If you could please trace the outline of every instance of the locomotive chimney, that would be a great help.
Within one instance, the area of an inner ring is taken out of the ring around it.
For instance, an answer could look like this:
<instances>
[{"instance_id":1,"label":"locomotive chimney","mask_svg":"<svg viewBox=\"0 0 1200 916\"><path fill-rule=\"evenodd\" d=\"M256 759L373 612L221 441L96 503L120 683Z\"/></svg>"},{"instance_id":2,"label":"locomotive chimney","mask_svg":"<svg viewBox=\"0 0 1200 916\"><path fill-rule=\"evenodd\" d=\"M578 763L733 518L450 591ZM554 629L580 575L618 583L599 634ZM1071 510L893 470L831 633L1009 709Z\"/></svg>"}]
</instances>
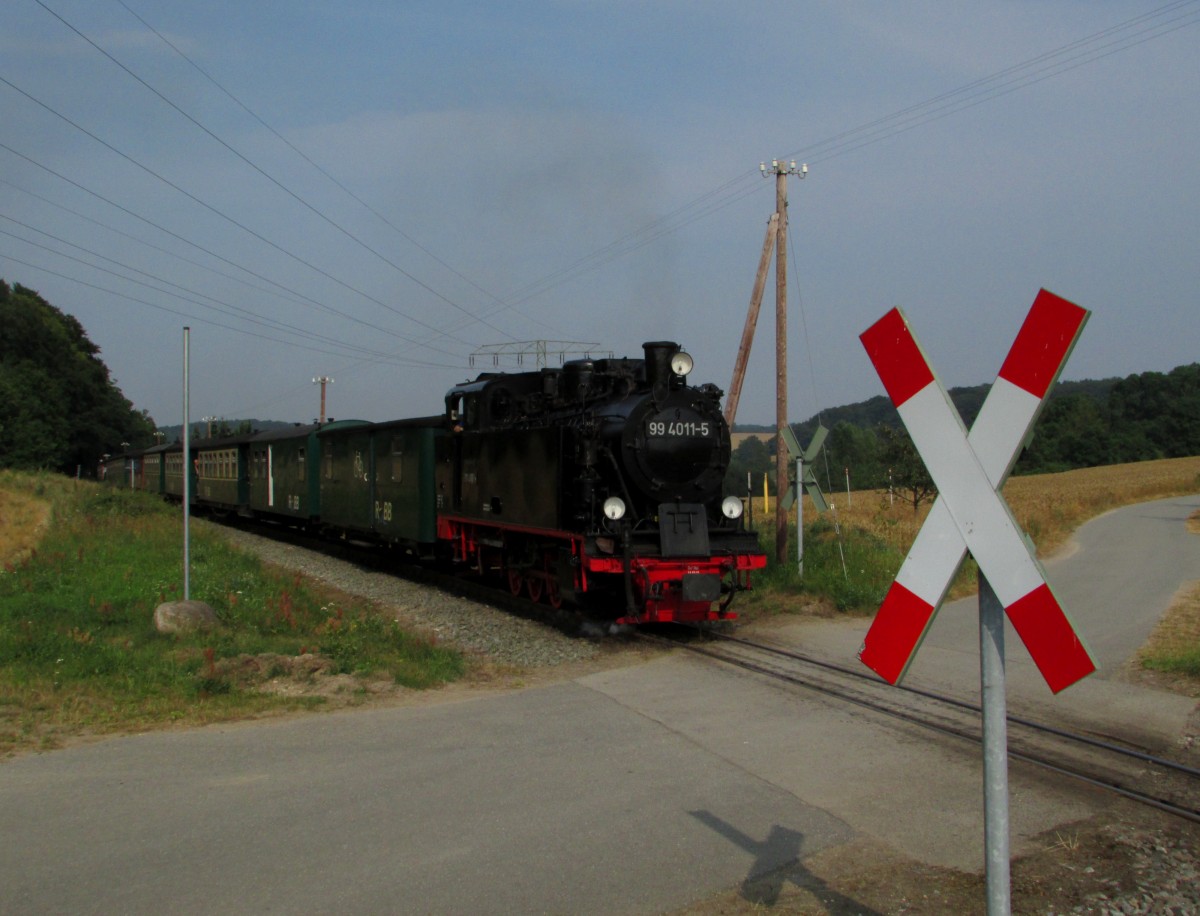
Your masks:
<instances>
[{"instance_id":1,"label":"locomotive chimney","mask_svg":"<svg viewBox=\"0 0 1200 916\"><path fill-rule=\"evenodd\" d=\"M568 399L582 402L586 400L595 368L594 361L586 360L573 360L566 363L562 369L563 395Z\"/></svg>"},{"instance_id":2,"label":"locomotive chimney","mask_svg":"<svg viewBox=\"0 0 1200 916\"><path fill-rule=\"evenodd\" d=\"M652 388L656 388L661 385L664 389L669 388L673 373L671 367L672 356L680 349L677 343L666 341L658 341L643 343L646 378L648 385Z\"/></svg>"}]
</instances>

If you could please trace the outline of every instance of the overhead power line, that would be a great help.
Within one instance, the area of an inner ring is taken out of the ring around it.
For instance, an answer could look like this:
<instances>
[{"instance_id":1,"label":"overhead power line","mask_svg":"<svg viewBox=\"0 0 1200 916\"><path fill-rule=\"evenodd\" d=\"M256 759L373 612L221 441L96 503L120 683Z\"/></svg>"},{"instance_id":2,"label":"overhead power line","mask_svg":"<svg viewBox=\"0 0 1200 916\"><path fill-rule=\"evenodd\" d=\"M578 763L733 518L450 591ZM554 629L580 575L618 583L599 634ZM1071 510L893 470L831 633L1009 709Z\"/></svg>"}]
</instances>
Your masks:
<instances>
[{"instance_id":1,"label":"overhead power line","mask_svg":"<svg viewBox=\"0 0 1200 916\"><path fill-rule=\"evenodd\" d=\"M801 148L786 155L806 158L809 162L818 163L843 155L1066 73L1200 22L1200 10L1172 16L1184 7L1196 7L1198 0L1177 0L1158 9L1067 44L959 87L827 139Z\"/></svg>"},{"instance_id":2,"label":"overhead power line","mask_svg":"<svg viewBox=\"0 0 1200 916\"><path fill-rule=\"evenodd\" d=\"M109 206L155 229L230 266L242 271L279 289L317 309L388 336L414 344L422 343L412 338L357 317L283 285L256 271L201 245L89 188L0 141L0 148ZM440 352L451 353L430 345L420 344Z\"/></svg>"},{"instance_id":3,"label":"overhead power line","mask_svg":"<svg viewBox=\"0 0 1200 916\"><path fill-rule=\"evenodd\" d=\"M503 299L457 269L419 241L409 233L397 226L382 213L344 184L335 176L289 140L253 109L189 56L122 0L116 0L125 10L191 67L261 126L340 190L386 225L402 238L456 277L496 303L503 305Z\"/></svg>"},{"instance_id":4,"label":"overhead power line","mask_svg":"<svg viewBox=\"0 0 1200 916\"><path fill-rule=\"evenodd\" d=\"M41 0L35 2L98 52L181 116L249 167L321 220L387 265L443 302L477 321L481 320L463 306L408 271L358 237L284 184L258 165L156 88ZM343 283L347 287L394 313L427 328L437 330L397 308L365 294L353 287ZM340 283L337 279L297 257L305 265ZM505 333L489 323L488 326L499 333ZM236 221L230 220L241 228L246 228ZM262 236L252 233L261 240L266 241Z\"/></svg>"},{"instance_id":5,"label":"overhead power line","mask_svg":"<svg viewBox=\"0 0 1200 916\"><path fill-rule=\"evenodd\" d=\"M114 290L70 275L46 266L38 264L0 252L1 258L87 288L111 295L123 302L134 302L157 310L189 319L203 322L209 325L275 343L333 356L341 356L345 355L327 349L303 344L293 341L285 341L242 328L235 327L212 319L200 318L171 307ZM393 357L388 360L405 365L435 368L453 368L443 364L403 360Z\"/></svg>"},{"instance_id":6,"label":"overhead power line","mask_svg":"<svg viewBox=\"0 0 1200 916\"><path fill-rule=\"evenodd\" d=\"M1061 46L950 91L909 106L826 139L793 149L783 157L801 159L813 164L825 162L949 116L1199 23L1200 10L1181 11L1196 7L1199 0L1178 0ZM697 222L761 190L757 169L747 169L664 215L516 291L509 300L519 304L546 293Z\"/></svg>"},{"instance_id":7,"label":"overhead power line","mask_svg":"<svg viewBox=\"0 0 1200 916\"><path fill-rule=\"evenodd\" d=\"M787 154L816 163L827 161L989 101L1164 36L1199 22L1195 0L1179 0L1162 6L965 85ZM474 315L457 305L461 320L484 320L583 276L760 191L754 170L746 170L662 216L526 286L502 301L489 293L496 307ZM0 81L185 196L313 271L410 321L415 319L323 271L235 221L129 157L1 77ZM296 153L407 240L463 280L470 282L351 192L244 105L131 10L122 0L121 5ZM194 119L38 0L45 8L128 73L269 180L277 182ZM195 247L233 267L328 311L326 306L197 245ZM417 321L438 338L446 336L465 344L454 332L465 327L456 321L440 327ZM416 345L428 344L387 329L386 333ZM139 216L146 223L191 245L195 244ZM339 312L351 321L379 328ZM2 147L31 162L28 158L0 143ZM101 197L108 204L130 212Z\"/></svg>"},{"instance_id":8,"label":"overhead power line","mask_svg":"<svg viewBox=\"0 0 1200 916\"><path fill-rule=\"evenodd\" d=\"M390 359L390 354L348 343L292 325L262 316L250 310L188 288L73 243L1 213L1 219L132 274L147 278L142 280L93 263L3 229L0 233L42 250L137 285L250 323L266 329L293 335L379 359Z\"/></svg>"},{"instance_id":9,"label":"overhead power line","mask_svg":"<svg viewBox=\"0 0 1200 916\"><path fill-rule=\"evenodd\" d=\"M0 82L7 86L75 129L152 177L222 219L292 260L344 288L426 329L442 335L442 331L429 323L398 311L384 302L295 254L200 198L66 116L0 74Z\"/></svg>"}]
</instances>

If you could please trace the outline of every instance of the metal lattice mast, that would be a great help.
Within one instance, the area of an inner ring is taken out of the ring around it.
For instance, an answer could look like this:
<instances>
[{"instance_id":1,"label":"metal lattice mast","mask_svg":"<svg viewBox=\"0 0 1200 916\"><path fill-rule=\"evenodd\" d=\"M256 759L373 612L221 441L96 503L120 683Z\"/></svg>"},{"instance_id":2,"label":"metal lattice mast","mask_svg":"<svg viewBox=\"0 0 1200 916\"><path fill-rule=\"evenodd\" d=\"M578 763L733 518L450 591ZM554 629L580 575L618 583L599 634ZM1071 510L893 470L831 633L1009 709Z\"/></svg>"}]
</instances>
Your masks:
<instances>
[{"instance_id":1,"label":"metal lattice mast","mask_svg":"<svg viewBox=\"0 0 1200 916\"><path fill-rule=\"evenodd\" d=\"M493 367L500 368L511 360L519 367L523 367L527 358L533 358L535 368L543 368L547 366L549 355L557 354L559 364L563 363L568 355L590 358L595 354L611 358L613 355L612 351L600 351L600 343L588 342L553 340L531 340L482 345L469 355L469 365L474 368L477 359L489 359Z\"/></svg>"}]
</instances>

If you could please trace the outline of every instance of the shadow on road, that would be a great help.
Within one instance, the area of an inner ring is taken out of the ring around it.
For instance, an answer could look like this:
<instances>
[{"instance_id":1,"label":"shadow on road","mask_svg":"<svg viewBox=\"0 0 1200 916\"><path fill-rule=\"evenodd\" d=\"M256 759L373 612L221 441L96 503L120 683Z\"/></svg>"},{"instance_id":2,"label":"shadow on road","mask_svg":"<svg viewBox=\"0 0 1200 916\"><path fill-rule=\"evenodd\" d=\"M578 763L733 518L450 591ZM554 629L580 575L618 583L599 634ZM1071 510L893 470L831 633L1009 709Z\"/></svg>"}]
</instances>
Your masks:
<instances>
[{"instance_id":1,"label":"shadow on road","mask_svg":"<svg viewBox=\"0 0 1200 916\"><path fill-rule=\"evenodd\" d=\"M796 887L807 891L825 906L830 914L863 914L867 916L883 916L876 911L829 887L825 881L807 869L800 858L804 837L803 833L775 824L766 839L760 842L707 810L689 811L689 814L714 831L757 858L740 888L741 897L752 904L771 907L777 903L784 887L789 882Z\"/></svg>"}]
</instances>

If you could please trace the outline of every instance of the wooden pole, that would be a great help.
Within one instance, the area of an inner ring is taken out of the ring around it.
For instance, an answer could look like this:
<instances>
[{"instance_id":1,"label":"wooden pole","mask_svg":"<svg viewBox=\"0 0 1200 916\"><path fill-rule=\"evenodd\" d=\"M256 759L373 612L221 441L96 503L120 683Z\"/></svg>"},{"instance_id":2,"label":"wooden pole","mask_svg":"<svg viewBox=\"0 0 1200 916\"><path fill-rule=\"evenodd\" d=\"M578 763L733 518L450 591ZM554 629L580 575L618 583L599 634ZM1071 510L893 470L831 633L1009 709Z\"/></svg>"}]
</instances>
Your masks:
<instances>
[{"instance_id":1,"label":"wooden pole","mask_svg":"<svg viewBox=\"0 0 1200 916\"><path fill-rule=\"evenodd\" d=\"M728 426L732 429L744 378L765 286L766 278L770 263L771 251L775 243L780 218L775 212L769 219L758 269L753 288L743 333L736 358L733 376L725 406L724 417Z\"/></svg>"}]
</instances>

